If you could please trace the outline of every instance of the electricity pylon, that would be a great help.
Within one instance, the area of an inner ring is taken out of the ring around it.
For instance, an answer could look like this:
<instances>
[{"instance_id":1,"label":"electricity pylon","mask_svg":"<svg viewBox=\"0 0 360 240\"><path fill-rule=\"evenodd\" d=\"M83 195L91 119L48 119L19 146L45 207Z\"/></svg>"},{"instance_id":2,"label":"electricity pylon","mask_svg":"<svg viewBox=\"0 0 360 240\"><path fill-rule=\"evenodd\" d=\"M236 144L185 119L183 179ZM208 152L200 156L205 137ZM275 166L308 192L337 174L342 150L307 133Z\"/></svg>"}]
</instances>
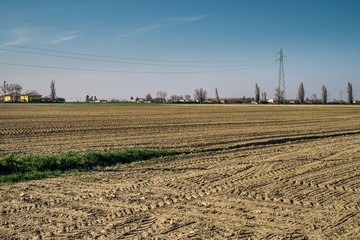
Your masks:
<instances>
[{"instance_id":1,"label":"electricity pylon","mask_svg":"<svg viewBox=\"0 0 360 240\"><path fill-rule=\"evenodd\" d=\"M284 69L283 58L287 56L284 56L282 50L282 49L281 47L280 52L276 53L279 54L279 58L275 61L279 61L279 75L278 88L276 89L277 101L279 103L286 103L286 93L285 84Z\"/></svg>"}]
</instances>

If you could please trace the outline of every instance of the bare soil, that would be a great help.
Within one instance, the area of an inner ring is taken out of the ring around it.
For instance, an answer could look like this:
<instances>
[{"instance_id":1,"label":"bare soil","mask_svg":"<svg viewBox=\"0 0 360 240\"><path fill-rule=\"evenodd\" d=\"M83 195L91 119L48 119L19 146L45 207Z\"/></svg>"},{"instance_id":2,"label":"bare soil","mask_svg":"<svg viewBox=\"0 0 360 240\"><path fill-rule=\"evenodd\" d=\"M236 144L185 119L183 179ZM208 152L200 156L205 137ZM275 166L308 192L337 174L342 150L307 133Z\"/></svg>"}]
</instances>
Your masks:
<instances>
[{"instance_id":1,"label":"bare soil","mask_svg":"<svg viewBox=\"0 0 360 240\"><path fill-rule=\"evenodd\" d=\"M304 106L158 105L23 105L1 104L0 109L0 154L42 152L82 151L87 148L99 150L117 150L131 147L148 148L191 149L194 153L181 155L173 159L142 162L106 168L95 172L65 174L58 177L0 186L0 239L225 239L360 239L360 106Z\"/></svg>"}]
</instances>

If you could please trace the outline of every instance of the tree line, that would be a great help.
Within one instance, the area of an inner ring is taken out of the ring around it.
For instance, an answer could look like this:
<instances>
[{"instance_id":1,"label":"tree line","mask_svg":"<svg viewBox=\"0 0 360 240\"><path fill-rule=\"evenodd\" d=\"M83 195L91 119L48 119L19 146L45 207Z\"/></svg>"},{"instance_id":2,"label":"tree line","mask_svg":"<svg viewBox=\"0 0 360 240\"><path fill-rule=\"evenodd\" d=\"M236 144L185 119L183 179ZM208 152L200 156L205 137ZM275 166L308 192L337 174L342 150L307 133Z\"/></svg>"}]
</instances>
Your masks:
<instances>
[{"instance_id":1,"label":"tree line","mask_svg":"<svg viewBox=\"0 0 360 240\"><path fill-rule=\"evenodd\" d=\"M130 102L143 102L155 103L176 102L185 102L190 103L194 102L203 103L207 100L207 91L202 88L198 89L196 89L193 95L193 99L190 94L182 95L171 95L168 99L168 94L166 91L160 90L156 92L156 96L154 97L149 93L147 94L145 98L141 98L137 97L135 98L131 96L130 98ZM93 98L89 98L89 95L86 96L86 101L89 102L93 101Z\"/></svg>"},{"instance_id":2,"label":"tree line","mask_svg":"<svg viewBox=\"0 0 360 240\"><path fill-rule=\"evenodd\" d=\"M318 103L327 104L328 102L328 93L327 89L325 85L322 85L322 90L321 99L317 99L317 95L316 94L312 94L312 102L314 103ZM301 81L298 91L297 99L301 105L302 104L305 103L305 92L303 83ZM349 81L347 84L347 102L348 104L352 104L353 102L353 92L352 85Z\"/></svg>"},{"instance_id":3,"label":"tree line","mask_svg":"<svg viewBox=\"0 0 360 240\"><path fill-rule=\"evenodd\" d=\"M327 89L325 85L322 85L322 90L321 99L318 99L316 94L312 94L312 99L305 99L305 91L303 82L302 81L298 89L297 98L297 102L301 104L308 103L318 103L327 104L328 102L328 93ZM286 103L286 99L283 99L284 94L280 88L276 88L275 91L275 103ZM352 84L348 81L347 88L347 103L351 105L354 101L353 100L353 95ZM254 102L256 103L260 103L260 89L256 82L255 87L255 91ZM262 99L266 98L266 94L267 93L262 93Z\"/></svg>"},{"instance_id":4,"label":"tree line","mask_svg":"<svg viewBox=\"0 0 360 240\"><path fill-rule=\"evenodd\" d=\"M154 99L149 92L143 100L152 103L177 102L193 102L204 103L209 100L209 102L218 103L226 102L231 103L267 103L267 96L266 92L260 92L260 88L256 82L255 87L255 93L253 98L247 98L244 96L243 98L221 99L219 96L218 89L215 87L215 99L209 99L207 98L207 91L202 88L196 89L193 94L193 100L190 95L171 95L169 99L167 99L167 92L161 90L156 92L156 96ZM308 103L317 103L328 104L328 92L326 86L322 85L322 90L321 99L318 99L316 94L312 94L312 99L305 99L305 92L304 85L301 81L298 91L296 101L301 104ZM11 96L12 101L16 101L16 96L22 93L22 86L16 83L8 83L4 80L0 88L2 95L2 100L5 101L5 96ZM41 100L44 102L54 102L63 101L63 99L56 96L55 80L53 79L50 84L50 94ZM275 91L275 103L286 103L286 99L283 99L284 93L278 87ZM352 85L349 81L347 84L347 104L353 104L353 92ZM91 102L97 100L96 96L92 96L86 95L86 102ZM25 94L40 95L35 89L30 91L26 91ZM134 99L132 96L131 101L138 102L139 98Z\"/></svg>"},{"instance_id":5,"label":"tree line","mask_svg":"<svg viewBox=\"0 0 360 240\"><path fill-rule=\"evenodd\" d=\"M264 103L268 103L267 96L266 92L261 92L259 87L257 83L255 85L255 92L254 97L233 98L221 99L219 96L218 90L219 89L215 88L215 98L207 98L207 91L202 88L194 90L193 98L192 100L190 95L172 95L167 99L167 91L157 91L155 98L152 98L151 93L147 94L143 100L147 102L155 103L174 102L194 102L203 103L207 102L216 103L258 103L256 104ZM302 81L299 87L296 100L294 100L290 103L297 103L301 104L308 103L325 104L329 103L328 98L328 92L326 86L322 84L322 90L321 99L318 99L317 94L312 94L311 99L305 97L305 89ZM286 99L283 98L284 94L279 88L276 87L274 97L275 95L274 102L279 104L286 103ZM352 84L348 81L347 88L347 103L352 105L353 101L353 95ZM132 101L137 102L142 99L130 97ZM341 100L336 102L338 103L346 103Z\"/></svg>"}]
</instances>

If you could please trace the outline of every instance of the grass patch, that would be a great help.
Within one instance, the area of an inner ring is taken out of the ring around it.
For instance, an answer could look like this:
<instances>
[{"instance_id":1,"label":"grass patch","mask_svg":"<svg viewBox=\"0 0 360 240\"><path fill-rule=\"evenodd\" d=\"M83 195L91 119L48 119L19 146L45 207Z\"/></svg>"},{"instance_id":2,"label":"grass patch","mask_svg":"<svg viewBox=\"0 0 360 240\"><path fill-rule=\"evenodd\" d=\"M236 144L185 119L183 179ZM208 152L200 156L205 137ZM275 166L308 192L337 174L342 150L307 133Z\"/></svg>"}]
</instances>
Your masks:
<instances>
[{"instance_id":1,"label":"grass patch","mask_svg":"<svg viewBox=\"0 0 360 240\"><path fill-rule=\"evenodd\" d=\"M66 172L83 171L89 171L96 170L102 167L111 166L118 164L122 164L131 163L136 161L156 159L180 154L182 152L163 150L152 150L128 149L121 151L98 152L91 150L87 150L81 153L69 152L58 154L44 154L8 155L0 159L0 182L5 183L10 183L24 180L39 179L59 175Z\"/></svg>"}]
</instances>

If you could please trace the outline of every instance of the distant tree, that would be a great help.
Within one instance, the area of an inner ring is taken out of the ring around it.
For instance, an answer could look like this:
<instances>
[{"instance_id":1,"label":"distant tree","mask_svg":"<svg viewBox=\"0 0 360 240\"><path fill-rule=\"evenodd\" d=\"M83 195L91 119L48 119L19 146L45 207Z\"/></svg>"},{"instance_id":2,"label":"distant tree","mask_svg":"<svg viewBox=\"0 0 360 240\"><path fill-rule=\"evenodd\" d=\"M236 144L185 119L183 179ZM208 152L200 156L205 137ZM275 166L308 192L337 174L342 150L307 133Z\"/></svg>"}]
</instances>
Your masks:
<instances>
[{"instance_id":1,"label":"distant tree","mask_svg":"<svg viewBox=\"0 0 360 240\"><path fill-rule=\"evenodd\" d=\"M16 95L21 93L22 89L22 87L18 84L10 84L8 88L9 93L12 95L13 101L15 101L15 99Z\"/></svg>"},{"instance_id":2,"label":"distant tree","mask_svg":"<svg viewBox=\"0 0 360 240\"><path fill-rule=\"evenodd\" d=\"M311 97L312 103L317 103L318 102L317 95L318 94L312 94L312 99Z\"/></svg>"},{"instance_id":3,"label":"distant tree","mask_svg":"<svg viewBox=\"0 0 360 240\"><path fill-rule=\"evenodd\" d=\"M255 87L255 96L254 101L257 103L261 102L260 101L260 89L257 84L256 82Z\"/></svg>"},{"instance_id":4,"label":"distant tree","mask_svg":"<svg viewBox=\"0 0 360 240\"><path fill-rule=\"evenodd\" d=\"M94 101L98 100L96 96L94 96Z\"/></svg>"},{"instance_id":5,"label":"distant tree","mask_svg":"<svg viewBox=\"0 0 360 240\"><path fill-rule=\"evenodd\" d=\"M24 93L27 94L36 95L40 95L39 92L38 92L35 90L28 90Z\"/></svg>"},{"instance_id":6,"label":"distant tree","mask_svg":"<svg viewBox=\"0 0 360 240\"><path fill-rule=\"evenodd\" d=\"M283 89L282 91L279 87L275 89L275 95L276 103L280 104L285 103L286 100L284 98L285 93Z\"/></svg>"},{"instance_id":7,"label":"distant tree","mask_svg":"<svg viewBox=\"0 0 360 240\"><path fill-rule=\"evenodd\" d=\"M3 81L3 83L0 87L3 94L2 93L3 99L4 103L5 101L5 97L6 95L9 91L9 84L5 81Z\"/></svg>"},{"instance_id":8,"label":"distant tree","mask_svg":"<svg viewBox=\"0 0 360 240\"><path fill-rule=\"evenodd\" d=\"M323 84L322 86L322 103L325 104L327 103L327 89Z\"/></svg>"},{"instance_id":9,"label":"distant tree","mask_svg":"<svg viewBox=\"0 0 360 240\"><path fill-rule=\"evenodd\" d=\"M191 96L188 94L185 95L185 100L188 101L192 100L191 99Z\"/></svg>"},{"instance_id":10,"label":"distant tree","mask_svg":"<svg viewBox=\"0 0 360 240\"><path fill-rule=\"evenodd\" d=\"M171 95L170 100L173 102L179 102L179 101L183 100L183 96L181 95Z\"/></svg>"},{"instance_id":11,"label":"distant tree","mask_svg":"<svg viewBox=\"0 0 360 240\"><path fill-rule=\"evenodd\" d=\"M303 84L301 81L301 83L298 90L298 97L300 104L303 104L304 102L305 93Z\"/></svg>"},{"instance_id":12,"label":"distant tree","mask_svg":"<svg viewBox=\"0 0 360 240\"><path fill-rule=\"evenodd\" d=\"M261 99L265 101L267 100L266 93L267 92L262 92L261 95Z\"/></svg>"},{"instance_id":13,"label":"distant tree","mask_svg":"<svg viewBox=\"0 0 360 240\"><path fill-rule=\"evenodd\" d=\"M176 95L171 95L170 98L171 102L175 102L176 100Z\"/></svg>"},{"instance_id":14,"label":"distant tree","mask_svg":"<svg viewBox=\"0 0 360 240\"><path fill-rule=\"evenodd\" d=\"M233 103L250 103L254 102L254 98L253 97L249 97L243 96L242 98L238 99L229 100L229 104L230 102Z\"/></svg>"},{"instance_id":15,"label":"distant tree","mask_svg":"<svg viewBox=\"0 0 360 240\"><path fill-rule=\"evenodd\" d=\"M50 97L51 101L55 101L56 99L56 93L55 84L55 80L54 78L51 82L50 87Z\"/></svg>"},{"instance_id":16,"label":"distant tree","mask_svg":"<svg viewBox=\"0 0 360 240\"><path fill-rule=\"evenodd\" d=\"M207 97L207 91L203 90L203 88L199 88L201 89L196 89L194 95L194 99L200 102L200 103L204 103Z\"/></svg>"},{"instance_id":17,"label":"distant tree","mask_svg":"<svg viewBox=\"0 0 360 240\"><path fill-rule=\"evenodd\" d=\"M132 97L131 95L130 100L134 100L133 95Z\"/></svg>"},{"instance_id":18,"label":"distant tree","mask_svg":"<svg viewBox=\"0 0 360 240\"><path fill-rule=\"evenodd\" d=\"M86 102L90 102L90 98L89 95L86 95Z\"/></svg>"},{"instance_id":19,"label":"distant tree","mask_svg":"<svg viewBox=\"0 0 360 240\"><path fill-rule=\"evenodd\" d=\"M353 102L353 94L352 85L349 81L348 84L347 90L348 96L347 100L348 104L352 104Z\"/></svg>"},{"instance_id":20,"label":"distant tree","mask_svg":"<svg viewBox=\"0 0 360 240\"><path fill-rule=\"evenodd\" d=\"M216 101L219 105L221 102L221 100L220 100L217 88L215 88L215 95Z\"/></svg>"},{"instance_id":21,"label":"distant tree","mask_svg":"<svg viewBox=\"0 0 360 240\"><path fill-rule=\"evenodd\" d=\"M160 98L160 101L165 102L167 96L167 92L165 91L157 91L156 95L159 100Z\"/></svg>"},{"instance_id":22,"label":"distant tree","mask_svg":"<svg viewBox=\"0 0 360 240\"><path fill-rule=\"evenodd\" d=\"M176 95L175 99L177 100L175 101L179 101L184 99L183 96L184 95Z\"/></svg>"},{"instance_id":23,"label":"distant tree","mask_svg":"<svg viewBox=\"0 0 360 240\"><path fill-rule=\"evenodd\" d=\"M153 99L150 93L146 95L145 99L146 101L150 101L150 103Z\"/></svg>"}]
</instances>

